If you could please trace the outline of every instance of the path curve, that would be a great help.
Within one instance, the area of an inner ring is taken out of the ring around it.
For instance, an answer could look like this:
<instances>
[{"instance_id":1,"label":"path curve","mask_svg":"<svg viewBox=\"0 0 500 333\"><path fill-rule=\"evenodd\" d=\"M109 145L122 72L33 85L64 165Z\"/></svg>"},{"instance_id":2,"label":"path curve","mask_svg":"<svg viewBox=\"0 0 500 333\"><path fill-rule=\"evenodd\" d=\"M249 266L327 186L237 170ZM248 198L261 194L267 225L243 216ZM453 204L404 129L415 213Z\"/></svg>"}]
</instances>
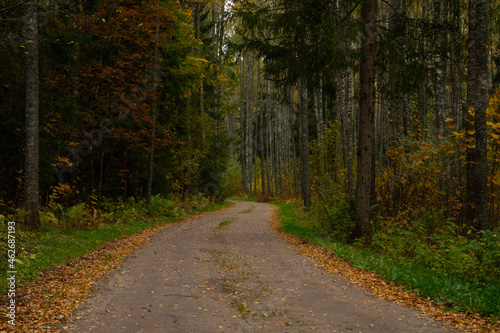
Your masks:
<instances>
[{"instance_id":1,"label":"path curve","mask_svg":"<svg viewBox=\"0 0 500 333\"><path fill-rule=\"evenodd\" d=\"M276 207L268 204L237 201L232 208L202 216L159 232L151 241L125 260L120 267L98 284L96 290L76 312L73 324L66 330L77 332L127 333L132 332L239 332L243 333L260 332L366 332L372 333L401 332L433 333L450 332L418 312L377 298L346 282L343 277L326 272L309 259L299 255L292 245L286 243L271 229L270 218Z\"/></svg>"}]
</instances>

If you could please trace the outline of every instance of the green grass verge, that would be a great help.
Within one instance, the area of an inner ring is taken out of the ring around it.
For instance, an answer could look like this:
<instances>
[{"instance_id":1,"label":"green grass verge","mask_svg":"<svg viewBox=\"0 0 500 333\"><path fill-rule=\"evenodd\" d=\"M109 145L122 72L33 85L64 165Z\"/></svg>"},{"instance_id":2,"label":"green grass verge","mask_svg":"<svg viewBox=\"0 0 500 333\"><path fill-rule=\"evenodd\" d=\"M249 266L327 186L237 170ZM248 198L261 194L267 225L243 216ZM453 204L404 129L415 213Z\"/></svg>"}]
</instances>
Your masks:
<instances>
[{"instance_id":1,"label":"green grass verge","mask_svg":"<svg viewBox=\"0 0 500 333\"><path fill-rule=\"evenodd\" d=\"M456 310L476 312L482 315L491 317L495 320L500 319L500 283L477 283L465 281L459 276L451 274L443 270L430 270L409 261L404 258L393 258L361 247L353 246L338 242L314 231L305 213L292 204L277 202L271 203L280 207L278 215L280 223L280 231L298 236L305 240L335 253L336 257L348 261L355 267L371 271L381 276L388 281L394 282L409 290L417 292L423 297L429 297L437 302L448 305L450 310Z\"/></svg>"},{"instance_id":2,"label":"green grass verge","mask_svg":"<svg viewBox=\"0 0 500 333\"><path fill-rule=\"evenodd\" d=\"M113 223L104 223L95 229L87 231L72 228L44 227L37 231L32 232L24 231L20 227L16 229L17 239L23 239L16 243L16 284L28 283L35 278L42 272L70 262L95 250L112 240L121 239L149 228L178 221L182 217L149 217L145 215L138 218L125 220L121 219ZM0 293L6 293L7 288L6 272L9 270L5 256L0 262L1 271L0 278ZM232 205L228 201L217 205L209 205L204 209L187 212L192 214L219 210Z\"/></svg>"}]
</instances>

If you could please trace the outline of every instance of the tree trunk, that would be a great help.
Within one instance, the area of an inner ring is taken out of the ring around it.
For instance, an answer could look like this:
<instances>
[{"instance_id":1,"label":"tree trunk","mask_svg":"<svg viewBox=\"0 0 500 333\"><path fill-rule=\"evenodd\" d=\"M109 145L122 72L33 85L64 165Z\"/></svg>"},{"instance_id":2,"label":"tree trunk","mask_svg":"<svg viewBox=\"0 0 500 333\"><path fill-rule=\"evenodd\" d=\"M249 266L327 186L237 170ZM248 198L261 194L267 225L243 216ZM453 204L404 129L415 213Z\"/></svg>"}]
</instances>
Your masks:
<instances>
[{"instance_id":1,"label":"tree trunk","mask_svg":"<svg viewBox=\"0 0 500 333\"><path fill-rule=\"evenodd\" d=\"M468 222L473 226L479 229L484 230L490 228L489 213L488 207L489 199L487 181L487 131L486 120L487 98L486 100L488 71L487 62L488 53L487 49L488 27L488 0L469 0L469 32L468 47L469 55L468 66L467 101L470 112L475 114L475 116L469 115L469 119L474 121L474 130L475 148L468 148L467 157L468 161L467 176L467 214Z\"/></svg>"},{"instance_id":2,"label":"tree trunk","mask_svg":"<svg viewBox=\"0 0 500 333\"><path fill-rule=\"evenodd\" d=\"M257 66L258 78L258 132L259 136L258 140L259 144L260 159L261 165L261 195L264 196L266 192L265 185L265 167L264 134L264 117L263 96L262 85L261 64L261 60L259 57Z\"/></svg>"},{"instance_id":3,"label":"tree trunk","mask_svg":"<svg viewBox=\"0 0 500 333\"><path fill-rule=\"evenodd\" d=\"M264 196L266 193L265 170L266 171L265 161L265 157L264 132L264 109L261 105L260 111L259 126L259 138L261 165L261 194Z\"/></svg>"},{"instance_id":4,"label":"tree trunk","mask_svg":"<svg viewBox=\"0 0 500 333\"><path fill-rule=\"evenodd\" d=\"M346 133L346 139L347 143L346 147L347 151L347 188L350 199L354 197L353 172L353 134L352 117L353 113L352 108L352 69L348 69L346 72L345 83L345 87L346 93L345 97L346 105L345 103Z\"/></svg>"},{"instance_id":5,"label":"tree trunk","mask_svg":"<svg viewBox=\"0 0 500 333\"><path fill-rule=\"evenodd\" d=\"M322 81L320 77L315 84L313 88L313 106L316 125L316 139L320 165L316 166L319 170L319 189L322 190L325 188L326 184L325 182L326 164L325 148L323 146L323 127L324 129L322 110L323 106L322 99L323 101L322 85Z\"/></svg>"},{"instance_id":6,"label":"tree trunk","mask_svg":"<svg viewBox=\"0 0 500 333\"><path fill-rule=\"evenodd\" d=\"M25 128L26 144L25 173L25 211L26 209L25 223L32 229L36 229L40 227L39 209L39 86L38 41L38 19L37 14L38 0L31 0L26 5L25 27L26 67L26 108L25 112L26 120Z\"/></svg>"},{"instance_id":7,"label":"tree trunk","mask_svg":"<svg viewBox=\"0 0 500 333\"><path fill-rule=\"evenodd\" d=\"M310 170L309 136L308 133L308 101L306 80L301 79L299 82L299 130L300 144L299 148L300 152L300 167L301 195L305 206L308 207L311 205L311 193Z\"/></svg>"},{"instance_id":8,"label":"tree trunk","mask_svg":"<svg viewBox=\"0 0 500 333\"><path fill-rule=\"evenodd\" d=\"M220 14L218 10L215 13L218 20L217 30L216 31L217 35L215 41L216 41L217 49L215 56L216 61L217 65L217 76L220 76L222 65L222 57L224 41L225 26L224 17L225 0L221 2L220 9ZM214 114L216 118L216 135L217 139L215 143L216 147L216 169L218 173L221 168L220 153L222 149L220 139L221 105L222 86L221 84L215 84L215 97Z\"/></svg>"},{"instance_id":9,"label":"tree trunk","mask_svg":"<svg viewBox=\"0 0 500 333\"><path fill-rule=\"evenodd\" d=\"M436 72L435 87L435 98L436 112L435 116L436 136L436 142L438 143L442 141L444 134L444 127L446 116L446 98L447 94L445 90L446 68L445 56L441 50L446 42L446 37L444 33L439 32L436 36L435 51L436 56L435 63ZM441 7L443 2L439 0L434 0L434 24L443 25L444 21L444 11Z\"/></svg>"},{"instance_id":10,"label":"tree trunk","mask_svg":"<svg viewBox=\"0 0 500 333\"><path fill-rule=\"evenodd\" d=\"M255 198L257 195L258 171L258 165L257 161L258 153L258 111L256 114L253 142L254 142L254 147L252 156L253 176L254 174L253 180L254 184L253 185L253 192L252 194Z\"/></svg>"},{"instance_id":11,"label":"tree trunk","mask_svg":"<svg viewBox=\"0 0 500 333\"><path fill-rule=\"evenodd\" d=\"M283 198L284 193L283 192L283 183L282 164L283 158L282 160L283 144L283 126L282 121L284 109L283 111L283 105L276 103L276 123L275 130L277 142L276 153L276 180L277 178L276 187L276 191L279 192L280 198Z\"/></svg>"},{"instance_id":12,"label":"tree trunk","mask_svg":"<svg viewBox=\"0 0 500 333\"><path fill-rule=\"evenodd\" d=\"M241 155L240 157L242 169L242 187L244 194L248 194L247 178L246 165L246 160L247 142L246 138L247 134L247 123L246 119L247 115L246 108L245 77L245 62L246 56L241 56L241 66L240 70L241 74L240 89L240 97L242 101L240 111L240 119L241 143Z\"/></svg>"},{"instance_id":13,"label":"tree trunk","mask_svg":"<svg viewBox=\"0 0 500 333\"><path fill-rule=\"evenodd\" d=\"M273 155L273 147L272 124L272 105L271 84L269 80L267 82L266 112L267 110L267 153L268 151L267 160L267 171L268 193L270 196L274 196L273 181L272 165Z\"/></svg>"},{"instance_id":14,"label":"tree trunk","mask_svg":"<svg viewBox=\"0 0 500 333\"><path fill-rule=\"evenodd\" d=\"M355 229L353 235L355 237L369 237L370 231L370 200L372 177L372 169L373 163L372 159L373 151L374 123L373 125L375 102L375 64L376 30L376 22L377 0L366 0L362 6L362 17L365 27L362 37L360 75L360 108L358 150L358 164L356 196Z\"/></svg>"},{"instance_id":15,"label":"tree trunk","mask_svg":"<svg viewBox=\"0 0 500 333\"><path fill-rule=\"evenodd\" d=\"M314 95L313 99L314 107L314 111L316 123L316 127L317 141L319 147L321 147L322 143L321 142L323 134L323 130L322 103L322 93L321 80L319 80L318 85L318 87L314 87Z\"/></svg>"},{"instance_id":16,"label":"tree trunk","mask_svg":"<svg viewBox=\"0 0 500 333\"><path fill-rule=\"evenodd\" d=\"M335 148L335 157L342 156L345 168L347 168L347 137L346 114L345 109L346 105L345 100L346 93L345 88L346 88L345 81L345 76L346 70L341 70L337 76L337 80L338 92L336 102L336 112L339 116L340 124L340 130L339 141ZM338 154L342 151L346 153L340 155ZM328 172L333 171L329 168ZM336 178L336 177L333 173L333 177Z\"/></svg>"},{"instance_id":17,"label":"tree trunk","mask_svg":"<svg viewBox=\"0 0 500 333\"><path fill-rule=\"evenodd\" d=\"M253 72L254 68L253 55L251 51L247 51L246 58L247 69L246 70L246 121L245 125L246 129L246 153L245 160L247 177L248 189L246 193L248 195L252 195L253 173L252 175L253 167L252 155L253 153L253 98Z\"/></svg>"},{"instance_id":18,"label":"tree trunk","mask_svg":"<svg viewBox=\"0 0 500 333\"><path fill-rule=\"evenodd\" d=\"M276 91L276 87L273 87L273 91L272 93L273 97L272 106L271 105L272 111L272 124L273 146L273 157L272 162L273 168L272 168L274 176L273 178L274 182L273 189L274 187L274 192L275 196L280 196L279 187L279 175L278 168L279 146L280 142L279 141L278 115L277 100Z\"/></svg>"},{"instance_id":19,"label":"tree trunk","mask_svg":"<svg viewBox=\"0 0 500 333\"><path fill-rule=\"evenodd\" d=\"M154 60L153 81L153 98L151 108L151 112L152 124L150 138L150 151L148 167L148 173L146 193L146 206L149 208L151 204L152 188L153 181L154 163L155 144L156 126L156 119L158 104L157 92L159 71L159 40L160 12L158 15L155 30ZM159 0L157 0L156 4L158 7L158 11L160 10L159 5L160 7Z\"/></svg>"},{"instance_id":20,"label":"tree trunk","mask_svg":"<svg viewBox=\"0 0 500 333\"><path fill-rule=\"evenodd\" d=\"M291 163L290 167L292 168L293 180L293 189L295 197L298 197L299 193L298 192L298 184L297 165L296 138L294 134L295 116L294 99L293 101L294 89L291 85L289 88L289 97L288 95L289 101L289 124L290 128L289 133L289 138L290 152Z\"/></svg>"},{"instance_id":21,"label":"tree trunk","mask_svg":"<svg viewBox=\"0 0 500 333\"><path fill-rule=\"evenodd\" d=\"M104 170L104 154L105 156L104 150L102 150L100 158L99 176L98 191L98 210L99 212L101 208L102 196L102 189Z\"/></svg>"}]
</instances>

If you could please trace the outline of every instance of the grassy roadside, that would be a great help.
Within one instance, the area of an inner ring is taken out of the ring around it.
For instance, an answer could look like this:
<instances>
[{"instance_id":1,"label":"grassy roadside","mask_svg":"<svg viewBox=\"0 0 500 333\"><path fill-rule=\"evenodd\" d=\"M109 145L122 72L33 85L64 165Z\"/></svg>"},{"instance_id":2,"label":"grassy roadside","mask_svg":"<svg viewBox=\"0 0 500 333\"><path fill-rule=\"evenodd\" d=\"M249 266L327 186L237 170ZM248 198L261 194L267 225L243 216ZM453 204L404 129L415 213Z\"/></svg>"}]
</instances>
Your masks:
<instances>
[{"instance_id":1,"label":"grassy roadside","mask_svg":"<svg viewBox=\"0 0 500 333\"><path fill-rule=\"evenodd\" d=\"M278 215L280 223L280 231L297 236L315 245L323 247L328 251L333 252L337 258L350 262L352 266L374 272L388 281L394 282L402 286L407 290L418 293L421 297L433 299L436 303L444 305L446 311L456 310L480 314L486 317L492 318L493 322L498 322L500 315L500 281L492 279L486 282L477 282L444 269L430 269L404 257L392 256L378 252L373 249L339 242L326 235L319 233L314 229L314 225L307 214L292 204L272 202L280 208Z\"/></svg>"},{"instance_id":2,"label":"grassy roadside","mask_svg":"<svg viewBox=\"0 0 500 333\"><path fill-rule=\"evenodd\" d=\"M215 211L230 206L230 202L200 205L180 209L168 201L167 206L162 205L162 200L158 200L153 211L140 210L137 204L121 203L102 216L104 220L96 226L87 230L72 226L65 226L55 223L46 223L40 230L33 232L23 230L21 225L16 228L16 258L15 262L17 285L28 284L42 272L70 262L94 251L111 241L122 239L147 229L179 221L190 216L198 213ZM1 273L0 282L0 293L7 293L7 287L6 272L9 271L5 255L3 255L0 264ZM176 214L170 214L173 210Z\"/></svg>"}]
</instances>

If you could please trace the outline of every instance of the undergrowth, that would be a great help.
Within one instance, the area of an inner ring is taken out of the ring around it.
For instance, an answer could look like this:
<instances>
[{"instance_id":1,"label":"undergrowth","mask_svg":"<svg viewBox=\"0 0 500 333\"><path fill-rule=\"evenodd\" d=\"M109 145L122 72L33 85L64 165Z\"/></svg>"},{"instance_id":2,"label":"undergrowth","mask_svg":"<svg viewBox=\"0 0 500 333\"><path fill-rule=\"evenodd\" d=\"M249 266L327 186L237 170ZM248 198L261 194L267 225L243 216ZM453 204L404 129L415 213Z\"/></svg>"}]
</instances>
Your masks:
<instances>
[{"instance_id":1,"label":"undergrowth","mask_svg":"<svg viewBox=\"0 0 500 333\"><path fill-rule=\"evenodd\" d=\"M133 197L123 201L103 200L103 207L98 217L85 203L67 208L58 205L49 211L40 213L42 225L38 231L28 231L21 223L25 211L18 209L16 213L0 219L0 253L1 257L0 264L1 273L0 288L1 292L5 293L7 289L5 272L9 271L7 267L7 221L16 221L16 258L15 262L17 283L27 283L38 276L41 272L69 262L95 250L110 241L123 238L151 227L174 222L185 216L199 212L217 210L230 205L230 203L214 204L210 203L208 199L198 196L184 202L169 200L158 195L153 197L149 209L143 200L137 202Z\"/></svg>"},{"instance_id":2,"label":"undergrowth","mask_svg":"<svg viewBox=\"0 0 500 333\"><path fill-rule=\"evenodd\" d=\"M399 284L423 297L429 297L438 303L445 304L447 309L474 312L498 320L500 315L500 237L497 232L483 231L474 236L472 231L467 235L461 235L457 232L459 228L450 220L446 221L444 229L435 230L431 235L427 231L424 220L413 221L411 225L405 228L387 227L378 224L370 245L365 247L364 242L348 245L342 227L340 232L330 231L338 225L344 223L343 227L349 229L353 220L343 219L351 215L347 203L331 209L330 222L325 226L314 219L314 209L323 209L316 207L307 212L292 204L272 202L280 207L278 215L280 222L280 231L295 235L335 253L339 259L348 261L355 267L372 271L380 275L385 279Z\"/></svg>"}]
</instances>

